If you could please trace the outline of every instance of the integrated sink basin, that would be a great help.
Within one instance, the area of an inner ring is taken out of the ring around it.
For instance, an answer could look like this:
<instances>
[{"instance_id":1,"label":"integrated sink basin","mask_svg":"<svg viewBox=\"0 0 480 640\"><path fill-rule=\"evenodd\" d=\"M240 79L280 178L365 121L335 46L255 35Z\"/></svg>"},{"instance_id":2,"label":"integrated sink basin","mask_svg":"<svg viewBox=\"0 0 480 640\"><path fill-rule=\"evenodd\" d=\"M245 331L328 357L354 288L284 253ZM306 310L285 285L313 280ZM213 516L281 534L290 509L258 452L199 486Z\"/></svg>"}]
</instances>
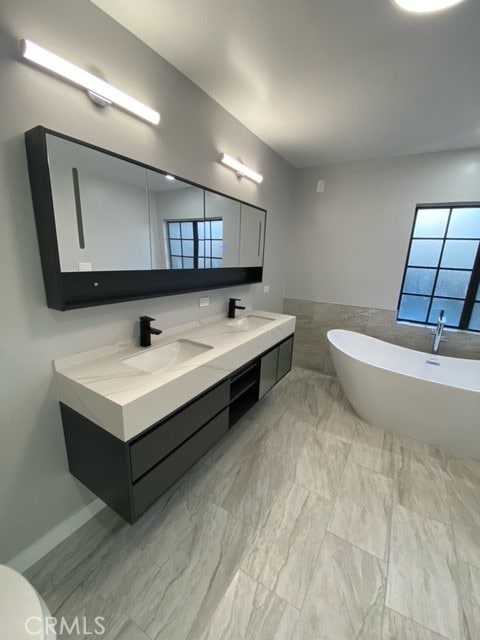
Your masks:
<instances>
[{"instance_id":1,"label":"integrated sink basin","mask_svg":"<svg viewBox=\"0 0 480 640\"><path fill-rule=\"evenodd\" d=\"M256 315L248 315L227 322L227 326L231 327L236 330L245 331L254 330L259 328L273 321L273 319L267 317Z\"/></svg>"},{"instance_id":2,"label":"integrated sink basin","mask_svg":"<svg viewBox=\"0 0 480 640\"><path fill-rule=\"evenodd\" d=\"M212 346L190 340L181 339L149 350L123 360L122 362L139 370L150 373L155 373L172 368L212 349Z\"/></svg>"}]
</instances>

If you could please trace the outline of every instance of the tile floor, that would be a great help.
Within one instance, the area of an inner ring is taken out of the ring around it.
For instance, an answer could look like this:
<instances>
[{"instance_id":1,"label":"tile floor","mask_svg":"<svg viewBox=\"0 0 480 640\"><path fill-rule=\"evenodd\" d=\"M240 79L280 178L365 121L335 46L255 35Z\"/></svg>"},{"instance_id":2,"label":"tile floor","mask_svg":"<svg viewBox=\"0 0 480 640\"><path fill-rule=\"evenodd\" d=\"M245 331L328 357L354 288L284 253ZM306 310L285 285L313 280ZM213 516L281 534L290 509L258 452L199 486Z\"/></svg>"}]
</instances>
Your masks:
<instances>
[{"instance_id":1,"label":"tile floor","mask_svg":"<svg viewBox=\"0 0 480 640\"><path fill-rule=\"evenodd\" d=\"M127 526L108 508L33 567L27 574L57 617L105 618L105 640L469 640L480 638L480 462L455 457L434 447L406 439L367 424L354 415L335 378L296 368L184 477L134 526ZM67 634L68 639L96 636Z\"/></svg>"}]
</instances>

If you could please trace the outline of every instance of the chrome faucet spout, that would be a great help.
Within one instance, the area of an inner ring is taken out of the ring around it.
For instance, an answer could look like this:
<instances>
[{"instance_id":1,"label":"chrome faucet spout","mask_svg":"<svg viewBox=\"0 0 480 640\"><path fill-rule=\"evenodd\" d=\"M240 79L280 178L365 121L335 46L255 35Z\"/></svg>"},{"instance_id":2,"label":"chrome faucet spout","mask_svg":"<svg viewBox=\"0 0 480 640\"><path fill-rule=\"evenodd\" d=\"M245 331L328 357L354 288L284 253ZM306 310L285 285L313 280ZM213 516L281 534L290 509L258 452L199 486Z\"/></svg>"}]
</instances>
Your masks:
<instances>
[{"instance_id":1,"label":"chrome faucet spout","mask_svg":"<svg viewBox=\"0 0 480 640\"><path fill-rule=\"evenodd\" d=\"M437 324L435 328L436 329L432 329L432 333L434 334L434 338L432 348L432 353L434 354L438 353L439 347L441 342L447 340L442 337L446 322L445 311L442 309L440 312Z\"/></svg>"}]
</instances>

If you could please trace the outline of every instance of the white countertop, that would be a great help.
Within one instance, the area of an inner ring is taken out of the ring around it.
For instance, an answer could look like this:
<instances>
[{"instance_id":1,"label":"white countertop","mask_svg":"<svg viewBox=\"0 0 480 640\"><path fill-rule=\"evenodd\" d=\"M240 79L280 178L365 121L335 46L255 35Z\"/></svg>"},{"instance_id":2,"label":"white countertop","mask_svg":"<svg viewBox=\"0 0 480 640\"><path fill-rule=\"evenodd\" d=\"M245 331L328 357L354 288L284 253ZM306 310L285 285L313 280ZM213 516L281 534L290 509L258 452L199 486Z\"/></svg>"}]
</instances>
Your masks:
<instances>
[{"instance_id":1,"label":"white countertop","mask_svg":"<svg viewBox=\"0 0 480 640\"><path fill-rule=\"evenodd\" d=\"M255 315L271 318L273 320L259 328L246 331L235 329L227 325L228 318L218 316L167 330L160 336L152 336L152 346L147 348L140 347L131 341L96 349L59 359L54 361L58 390L59 400L123 441L129 440L171 413L251 360L293 333L295 329L295 317L256 310L248 310L236 317ZM180 339L192 340L213 347L207 351L187 361L156 373L142 372L123 362L124 359Z\"/></svg>"}]
</instances>

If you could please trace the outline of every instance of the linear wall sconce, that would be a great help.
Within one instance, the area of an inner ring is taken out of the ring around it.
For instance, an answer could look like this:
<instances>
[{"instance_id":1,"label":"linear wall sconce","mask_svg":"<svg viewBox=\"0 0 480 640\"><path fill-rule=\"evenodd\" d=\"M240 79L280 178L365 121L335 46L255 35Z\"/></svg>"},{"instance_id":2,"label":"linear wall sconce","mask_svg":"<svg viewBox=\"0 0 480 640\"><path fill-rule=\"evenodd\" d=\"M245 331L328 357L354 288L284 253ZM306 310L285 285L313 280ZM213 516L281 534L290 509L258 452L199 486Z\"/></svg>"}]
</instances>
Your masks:
<instances>
[{"instance_id":1,"label":"linear wall sconce","mask_svg":"<svg viewBox=\"0 0 480 640\"><path fill-rule=\"evenodd\" d=\"M463 2L465 0L395 0L396 4L404 10L409 12L422 14L425 13L431 13L447 9Z\"/></svg>"},{"instance_id":2,"label":"linear wall sconce","mask_svg":"<svg viewBox=\"0 0 480 640\"><path fill-rule=\"evenodd\" d=\"M222 153L220 158L220 162L232 169L236 172L239 177L246 177L256 182L257 183L261 183L263 180L263 176L251 169L241 162L226 154Z\"/></svg>"},{"instance_id":3,"label":"linear wall sconce","mask_svg":"<svg viewBox=\"0 0 480 640\"><path fill-rule=\"evenodd\" d=\"M158 124L160 120L160 114L122 91L114 87L98 77L80 68L42 47L24 38L21 42L21 54L23 58L87 90L89 95L95 103L104 106L112 103L124 110L152 124Z\"/></svg>"}]
</instances>

